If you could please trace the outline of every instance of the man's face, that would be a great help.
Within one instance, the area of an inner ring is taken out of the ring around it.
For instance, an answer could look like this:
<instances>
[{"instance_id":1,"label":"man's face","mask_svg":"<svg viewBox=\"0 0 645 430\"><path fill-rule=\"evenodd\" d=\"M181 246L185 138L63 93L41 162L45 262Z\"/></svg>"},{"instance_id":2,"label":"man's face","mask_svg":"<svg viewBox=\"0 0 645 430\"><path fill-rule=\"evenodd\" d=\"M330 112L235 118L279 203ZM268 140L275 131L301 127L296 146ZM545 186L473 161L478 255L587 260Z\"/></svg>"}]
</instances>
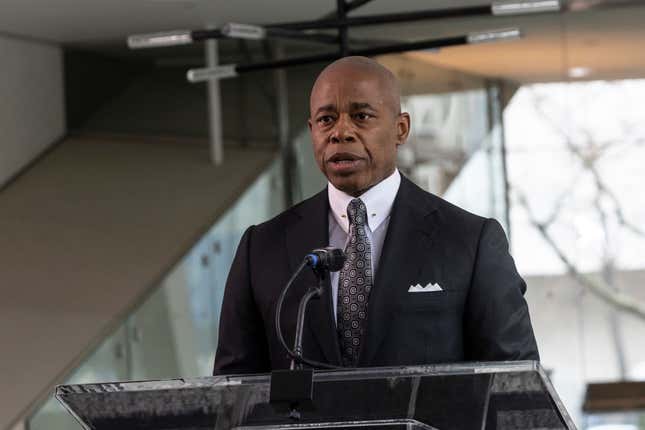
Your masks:
<instances>
[{"instance_id":1,"label":"man's face","mask_svg":"<svg viewBox=\"0 0 645 430\"><path fill-rule=\"evenodd\" d=\"M395 170L397 146L405 142L409 131L409 115L399 113L398 98L394 97L391 85L377 75L362 70L349 67L327 70L318 80L311 93L309 126L311 134L314 155L321 171L336 188L354 196L359 195L391 174Z\"/></svg>"}]
</instances>

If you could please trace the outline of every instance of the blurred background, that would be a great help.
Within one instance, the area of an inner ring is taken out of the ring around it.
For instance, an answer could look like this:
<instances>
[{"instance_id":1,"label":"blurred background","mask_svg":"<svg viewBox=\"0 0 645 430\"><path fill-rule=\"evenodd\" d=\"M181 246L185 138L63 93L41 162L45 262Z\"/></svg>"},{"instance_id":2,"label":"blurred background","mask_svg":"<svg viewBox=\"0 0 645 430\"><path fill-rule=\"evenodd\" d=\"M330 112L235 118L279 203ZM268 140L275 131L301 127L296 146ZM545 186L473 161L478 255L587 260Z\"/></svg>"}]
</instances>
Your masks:
<instances>
[{"instance_id":1,"label":"blurred background","mask_svg":"<svg viewBox=\"0 0 645 430\"><path fill-rule=\"evenodd\" d=\"M191 84L186 77L187 70L220 64L251 64L333 51L335 47L304 40L223 38L181 46L131 50L125 44L129 35L170 30L218 28L229 22L265 24L333 17L335 1L276 0L272 2L201 0L0 0L0 319L0 430L80 429L52 396L56 384L205 376L211 375L223 287L241 232L321 190L326 183L313 162L307 126L309 89L324 62L244 73L231 78ZM645 1L573 0L559 2L559 10L509 15L465 14L466 8L491 5L480 0L372 0L351 12L349 17L453 9L451 17L350 28L350 38L377 44L446 38L494 29L518 28L519 38L378 56L377 60L391 69L402 83L404 107L412 116L412 136L399 153L399 170L425 189L478 214L498 219L506 230L518 269L528 283L527 298L544 366L579 429L645 430L645 325L645 120Z\"/></svg>"}]
</instances>

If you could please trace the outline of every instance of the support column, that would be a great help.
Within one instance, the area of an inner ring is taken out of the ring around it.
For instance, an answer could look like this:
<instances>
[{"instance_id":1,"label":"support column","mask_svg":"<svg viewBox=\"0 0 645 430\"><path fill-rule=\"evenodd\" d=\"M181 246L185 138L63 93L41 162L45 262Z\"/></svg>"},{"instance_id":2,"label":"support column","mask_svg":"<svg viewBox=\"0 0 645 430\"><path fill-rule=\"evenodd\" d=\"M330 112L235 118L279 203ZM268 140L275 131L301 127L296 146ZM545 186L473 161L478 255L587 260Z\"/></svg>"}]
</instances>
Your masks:
<instances>
[{"instance_id":1,"label":"support column","mask_svg":"<svg viewBox=\"0 0 645 430\"><path fill-rule=\"evenodd\" d=\"M276 117L278 125L278 138L282 156L285 207L290 207L295 203L295 199L294 195L298 194L295 189L295 185L297 181L294 180L296 170L295 156L289 131L288 88L286 68L279 68L274 71ZM283 58L283 50L279 43L275 43L273 50L273 55L276 60Z\"/></svg>"},{"instance_id":2,"label":"support column","mask_svg":"<svg viewBox=\"0 0 645 430\"><path fill-rule=\"evenodd\" d=\"M495 213L495 215L505 228L509 243L511 243L510 198L510 185L508 177L506 145L503 111L504 107L502 99L502 89L503 81L495 80L487 82L486 87L488 119L488 125L491 142L491 156L495 156L499 157L499 165L495 165L490 177L492 181L491 186L493 200L492 207L500 203L503 205L503 213ZM496 172L501 175L501 184L493 179Z\"/></svg>"},{"instance_id":3,"label":"support column","mask_svg":"<svg viewBox=\"0 0 645 430\"><path fill-rule=\"evenodd\" d=\"M348 29L346 25L342 25L338 27L339 45L340 47L339 52L342 57L347 56L349 52L348 33ZM341 21L345 20L347 16L347 5L345 0L337 0L337 20Z\"/></svg>"},{"instance_id":4,"label":"support column","mask_svg":"<svg viewBox=\"0 0 645 430\"><path fill-rule=\"evenodd\" d=\"M223 162L223 137L222 124L221 101L220 88L219 79L211 79L207 81L208 107L209 137L210 149L210 155L212 163L217 166ZM218 43L217 39L208 39L205 43L205 48L206 66L210 68L218 66L219 61L218 54Z\"/></svg>"}]
</instances>

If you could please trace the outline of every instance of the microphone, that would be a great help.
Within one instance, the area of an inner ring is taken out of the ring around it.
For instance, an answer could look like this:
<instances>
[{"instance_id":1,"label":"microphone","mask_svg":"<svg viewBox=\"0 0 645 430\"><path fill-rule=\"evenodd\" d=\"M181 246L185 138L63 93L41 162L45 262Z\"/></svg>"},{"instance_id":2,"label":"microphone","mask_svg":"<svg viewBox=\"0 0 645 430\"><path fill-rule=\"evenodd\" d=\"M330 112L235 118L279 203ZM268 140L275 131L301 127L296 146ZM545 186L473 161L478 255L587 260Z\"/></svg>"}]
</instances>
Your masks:
<instances>
[{"instance_id":1,"label":"microphone","mask_svg":"<svg viewBox=\"0 0 645 430\"><path fill-rule=\"evenodd\" d=\"M340 248L327 247L323 248L315 249L305 256L305 260L309 266L310 266L315 270L328 270L331 272L339 271L343 266L346 259L345 253Z\"/></svg>"}]
</instances>

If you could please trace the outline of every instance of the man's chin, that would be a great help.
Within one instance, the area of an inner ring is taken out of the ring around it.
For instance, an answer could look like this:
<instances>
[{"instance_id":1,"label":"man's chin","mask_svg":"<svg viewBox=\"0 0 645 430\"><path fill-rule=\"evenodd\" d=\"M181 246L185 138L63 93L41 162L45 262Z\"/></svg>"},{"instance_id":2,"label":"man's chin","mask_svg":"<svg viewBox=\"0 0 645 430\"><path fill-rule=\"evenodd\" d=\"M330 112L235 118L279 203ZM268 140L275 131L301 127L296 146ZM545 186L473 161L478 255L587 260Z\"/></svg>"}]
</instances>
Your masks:
<instances>
[{"instance_id":1,"label":"man's chin","mask_svg":"<svg viewBox=\"0 0 645 430\"><path fill-rule=\"evenodd\" d=\"M349 175L347 176L338 176L328 177L328 180L333 184L335 188L347 194L355 197L360 195L367 187L362 181L356 180L359 179L353 176L355 175Z\"/></svg>"}]
</instances>

